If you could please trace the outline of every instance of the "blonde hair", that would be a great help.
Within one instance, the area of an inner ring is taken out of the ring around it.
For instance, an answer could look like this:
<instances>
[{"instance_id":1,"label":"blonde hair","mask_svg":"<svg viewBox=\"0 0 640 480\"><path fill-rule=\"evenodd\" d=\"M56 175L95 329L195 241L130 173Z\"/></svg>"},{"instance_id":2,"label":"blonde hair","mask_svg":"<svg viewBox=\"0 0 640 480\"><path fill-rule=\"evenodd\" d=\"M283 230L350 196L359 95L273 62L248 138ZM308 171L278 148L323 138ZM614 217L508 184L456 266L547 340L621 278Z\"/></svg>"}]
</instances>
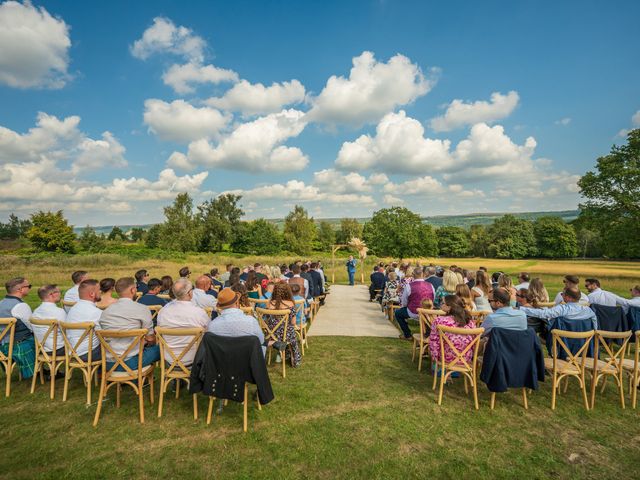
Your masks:
<instances>
[{"instance_id":1,"label":"blonde hair","mask_svg":"<svg viewBox=\"0 0 640 480\"><path fill-rule=\"evenodd\" d=\"M506 274L502 273L504 274L501 274L498 280L498 286L502 288L504 288L510 292L513 287L513 284L510 276Z\"/></svg>"},{"instance_id":2,"label":"blonde hair","mask_svg":"<svg viewBox=\"0 0 640 480\"><path fill-rule=\"evenodd\" d=\"M549 302L549 295L540 278L533 278L530 282L528 290L530 297L535 304L540 302L544 303Z\"/></svg>"},{"instance_id":3,"label":"blonde hair","mask_svg":"<svg viewBox=\"0 0 640 480\"><path fill-rule=\"evenodd\" d=\"M457 286L459 282L456 273L450 270L445 270L443 273L443 285L444 289L448 292L455 292Z\"/></svg>"},{"instance_id":4,"label":"blonde hair","mask_svg":"<svg viewBox=\"0 0 640 480\"><path fill-rule=\"evenodd\" d=\"M463 284L465 283L463 275L459 272L455 272L458 280L458 286L459 284Z\"/></svg>"},{"instance_id":5,"label":"blonde hair","mask_svg":"<svg viewBox=\"0 0 640 480\"><path fill-rule=\"evenodd\" d=\"M388 279L389 281L393 281L397 280L397 276L398 277L395 271L392 271L388 273Z\"/></svg>"}]
</instances>

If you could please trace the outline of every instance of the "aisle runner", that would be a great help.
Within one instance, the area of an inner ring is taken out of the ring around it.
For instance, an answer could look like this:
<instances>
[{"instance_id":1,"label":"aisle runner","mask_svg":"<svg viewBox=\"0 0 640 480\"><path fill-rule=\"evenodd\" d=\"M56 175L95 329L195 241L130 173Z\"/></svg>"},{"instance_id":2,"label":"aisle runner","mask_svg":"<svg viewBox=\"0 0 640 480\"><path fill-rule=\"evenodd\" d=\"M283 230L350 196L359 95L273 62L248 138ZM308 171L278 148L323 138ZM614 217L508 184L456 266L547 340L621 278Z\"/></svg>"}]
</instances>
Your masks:
<instances>
[{"instance_id":1,"label":"aisle runner","mask_svg":"<svg viewBox=\"0 0 640 480\"><path fill-rule=\"evenodd\" d=\"M399 331L390 324L383 314L378 303L368 301L369 296L368 287L363 285L358 285L353 287L344 285L333 285L325 305L320 310L317 318L309 330L309 336L360 336L383 337L398 337Z\"/></svg>"}]
</instances>

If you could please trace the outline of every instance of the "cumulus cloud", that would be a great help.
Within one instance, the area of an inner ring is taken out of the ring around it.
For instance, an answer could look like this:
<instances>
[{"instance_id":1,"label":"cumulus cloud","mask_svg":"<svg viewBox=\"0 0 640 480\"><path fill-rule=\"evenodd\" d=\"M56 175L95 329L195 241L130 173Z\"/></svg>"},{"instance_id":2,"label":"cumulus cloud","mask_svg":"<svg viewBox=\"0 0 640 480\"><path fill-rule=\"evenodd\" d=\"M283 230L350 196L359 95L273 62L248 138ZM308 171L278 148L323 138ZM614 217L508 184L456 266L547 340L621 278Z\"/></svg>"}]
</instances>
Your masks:
<instances>
[{"instance_id":1,"label":"cumulus cloud","mask_svg":"<svg viewBox=\"0 0 640 480\"><path fill-rule=\"evenodd\" d=\"M557 125L564 126L568 126L571 122L572 119L568 117L566 117L555 121L554 124Z\"/></svg>"},{"instance_id":2,"label":"cumulus cloud","mask_svg":"<svg viewBox=\"0 0 640 480\"><path fill-rule=\"evenodd\" d=\"M69 34L69 28L62 19L52 17L44 7L37 8L29 3L22 4L14 1L8 1L0 4L0 83L17 88L62 88L71 76L67 72L69 61L68 51L71 45Z\"/></svg>"},{"instance_id":3,"label":"cumulus cloud","mask_svg":"<svg viewBox=\"0 0 640 480\"><path fill-rule=\"evenodd\" d=\"M396 197L392 195L387 194L383 196L383 202L388 205L393 206L397 206L404 205L404 200L398 197Z\"/></svg>"},{"instance_id":4,"label":"cumulus cloud","mask_svg":"<svg viewBox=\"0 0 640 480\"><path fill-rule=\"evenodd\" d=\"M173 88L175 92L182 95L195 92L195 86L205 84L215 84L227 82L238 82L238 74L231 70L221 68L211 65L203 65L197 62L191 62L182 65L174 64L167 71L163 73L162 79L165 84Z\"/></svg>"},{"instance_id":5,"label":"cumulus cloud","mask_svg":"<svg viewBox=\"0 0 640 480\"><path fill-rule=\"evenodd\" d=\"M210 107L197 108L183 100L176 100L170 103L157 99L149 99L145 101L144 122L149 127L149 131L157 135L160 139L164 140L187 143L199 139L214 139L219 137L221 131L225 129L231 120L231 116L223 114L219 111Z\"/></svg>"},{"instance_id":6,"label":"cumulus cloud","mask_svg":"<svg viewBox=\"0 0 640 480\"><path fill-rule=\"evenodd\" d=\"M408 173L413 174L428 171L440 171L446 169L450 162L450 141L425 138L423 125L416 120L406 116L406 112L402 111L385 115L377 126L375 136L363 135L353 142L345 142L339 151L336 163L338 168L348 170L380 169L392 173Z\"/></svg>"},{"instance_id":7,"label":"cumulus cloud","mask_svg":"<svg viewBox=\"0 0 640 480\"><path fill-rule=\"evenodd\" d=\"M168 165L183 168L192 168L197 165L235 170L255 172L266 172L295 171L304 169L310 160L298 147L289 147L281 144L287 140L297 136L305 129L304 113L291 109L258 118L252 121L241 124L214 147L207 140L203 139L192 142L189 146L187 155L175 151L168 160Z\"/></svg>"},{"instance_id":8,"label":"cumulus cloud","mask_svg":"<svg viewBox=\"0 0 640 480\"><path fill-rule=\"evenodd\" d=\"M388 194L421 195L434 195L443 193L446 189L439 180L427 175L422 177L409 180L397 184L390 182L383 187L383 191Z\"/></svg>"},{"instance_id":9,"label":"cumulus cloud","mask_svg":"<svg viewBox=\"0 0 640 480\"><path fill-rule=\"evenodd\" d=\"M357 173L353 172L344 175L333 169L325 169L314 173L314 184L323 190L330 191L341 194L347 193L370 192L372 188L367 178Z\"/></svg>"},{"instance_id":10,"label":"cumulus cloud","mask_svg":"<svg viewBox=\"0 0 640 480\"><path fill-rule=\"evenodd\" d=\"M71 116L61 120L54 116L40 111L37 116L36 125L26 133L22 134L0 126L0 163L29 162L39 162L43 160L62 161L72 161L72 173L88 169L94 169L121 167L126 166L127 162L124 157L125 149L111 133L107 131L102 134L102 138L98 140L91 139L86 134L79 130L80 116Z\"/></svg>"},{"instance_id":11,"label":"cumulus cloud","mask_svg":"<svg viewBox=\"0 0 640 480\"><path fill-rule=\"evenodd\" d=\"M429 91L435 85L437 71L433 69L431 78L426 78L419 67L403 55L398 54L390 58L387 63L377 61L372 52L365 51L359 56L353 58L353 65L348 78L341 76L331 76L320 94L312 100L313 105L308 115L310 120L332 124L347 124L357 126L378 120L396 107L409 104Z\"/></svg>"},{"instance_id":12,"label":"cumulus cloud","mask_svg":"<svg viewBox=\"0 0 640 480\"><path fill-rule=\"evenodd\" d=\"M157 17L153 19L153 24L144 31L142 37L134 42L130 49L133 56L142 60L145 60L154 54L163 53L169 53L180 56L193 61L202 62L204 58L204 50L206 46L206 42L199 36L193 33L192 29L182 26L176 26L170 19L162 17Z\"/></svg>"},{"instance_id":13,"label":"cumulus cloud","mask_svg":"<svg viewBox=\"0 0 640 480\"><path fill-rule=\"evenodd\" d=\"M224 110L235 111L239 111L246 115L265 114L278 112L285 106L299 103L305 100L305 88L299 81L295 79L289 82L278 83L274 82L272 85L267 87L260 83L252 84L246 80L242 80L226 92L224 96L211 98L206 102L207 104Z\"/></svg>"},{"instance_id":14,"label":"cumulus cloud","mask_svg":"<svg viewBox=\"0 0 640 480\"><path fill-rule=\"evenodd\" d=\"M509 116L517 106L519 102L519 94L515 91L511 91L504 95L498 92L491 93L491 101L478 101L471 103L466 103L460 99L454 99L447 107L445 113L441 116L433 118L430 123L432 129L439 132L448 131L468 125L472 125L480 122L491 123Z\"/></svg>"},{"instance_id":15,"label":"cumulus cloud","mask_svg":"<svg viewBox=\"0 0 640 480\"><path fill-rule=\"evenodd\" d=\"M631 120L632 128L636 128L640 127L640 110L639 110L635 112L635 113L631 118ZM631 130L629 129L622 129L618 132L617 136L625 138Z\"/></svg>"}]
</instances>

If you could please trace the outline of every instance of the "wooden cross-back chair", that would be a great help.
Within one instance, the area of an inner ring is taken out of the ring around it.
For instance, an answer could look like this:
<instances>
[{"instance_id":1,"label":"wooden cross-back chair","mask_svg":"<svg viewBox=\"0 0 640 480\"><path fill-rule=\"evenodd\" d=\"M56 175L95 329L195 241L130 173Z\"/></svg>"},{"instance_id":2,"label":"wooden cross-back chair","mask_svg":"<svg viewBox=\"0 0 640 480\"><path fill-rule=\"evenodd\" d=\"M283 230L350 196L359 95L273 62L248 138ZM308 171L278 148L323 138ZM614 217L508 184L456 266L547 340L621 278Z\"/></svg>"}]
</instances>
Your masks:
<instances>
[{"instance_id":1,"label":"wooden cross-back chair","mask_svg":"<svg viewBox=\"0 0 640 480\"><path fill-rule=\"evenodd\" d=\"M440 376L440 385L438 399L438 405L441 405L443 396L444 386L447 380L454 372L458 372L464 379L465 394L468 393L468 383L470 383L473 390L475 409L479 409L477 386L477 362L480 338L484 332L484 328L478 328L470 329L437 325L440 347L440 359L434 359L436 366L434 373L434 383L433 388L435 389L438 373ZM471 336L472 340L461 350L454 346L453 342L449 339L448 334ZM445 345L454 353L455 357L452 361L446 363L445 349ZM472 358L470 362L466 360L467 352L472 352Z\"/></svg>"},{"instance_id":2,"label":"wooden cross-back chair","mask_svg":"<svg viewBox=\"0 0 640 480\"><path fill-rule=\"evenodd\" d=\"M634 359L623 359L622 363L623 371L629 376L629 390L631 393L631 398L632 408L636 409L638 387L640 384L640 330L634 331L635 338Z\"/></svg>"},{"instance_id":3,"label":"wooden cross-back chair","mask_svg":"<svg viewBox=\"0 0 640 480\"><path fill-rule=\"evenodd\" d=\"M159 312L162 308L164 306L160 305L148 305L148 309L150 310L152 321L154 325L155 326L157 322L157 316Z\"/></svg>"},{"instance_id":4,"label":"wooden cross-back chair","mask_svg":"<svg viewBox=\"0 0 640 480\"><path fill-rule=\"evenodd\" d=\"M62 345L57 345L58 320L52 319L40 319L32 318L28 321L33 325L46 328L46 330L40 341L36 335L34 335L35 350L35 358L34 373L32 380L30 393L34 394L38 373L39 375L41 384L44 384L44 367L47 366L50 373L50 398L54 400L55 392L55 378L58 371L65 363L65 356L57 356L56 350ZM48 352L44 346L49 338L52 338L53 349Z\"/></svg>"},{"instance_id":5,"label":"wooden cross-back chair","mask_svg":"<svg viewBox=\"0 0 640 480\"><path fill-rule=\"evenodd\" d=\"M165 294L158 294L157 297L168 301L172 300L170 296L171 295Z\"/></svg>"},{"instance_id":6,"label":"wooden cross-back chair","mask_svg":"<svg viewBox=\"0 0 640 480\"><path fill-rule=\"evenodd\" d=\"M612 376L615 380L619 391L621 407L625 409L623 368L627 346L632 335L632 331L620 332L616 332L596 330L595 335L595 345L594 358L586 358L587 366L591 369L590 373L592 378L591 389L591 409L593 409L595 404L596 387L601 378L603 381L601 393L605 390L607 377ZM620 348L614 352L612 348L612 340L622 340Z\"/></svg>"},{"instance_id":7,"label":"wooden cross-back chair","mask_svg":"<svg viewBox=\"0 0 640 480\"><path fill-rule=\"evenodd\" d=\"M92 379L95 379L95 384L97 387L97 373L101 364L101 360L92 358L94 338L95 332L94 333L95 324L92 322L70 323L66 322L59 322L59 326L65 346L65 378L63 394L63 401L67 400L69 384L74 370L80 370L87 390L86 404L90 406L92 395ZM68 330L81 330L82 332L75 344L72 344L68 337ZM77 351L86 342L88 346L87 359L83 360Z\"/></svg>"},{"instance_id":8,"label":"wooden cross-back chair","mask_svg":"<svg viewBox=\"0 0 640 480\"><path fill-rule=\"evenodd\" d=\"M551 407L554 411L556 404L556 396L560 389L560 383L565 377L567 382L570 377L576 378L582 391L585 409L589 411L589 405L586 388L586 358L589 346L595 335L595 331L591 330L583 332L577 332L555 329L551 331L552 339L552 358L545 358L545 368L552 372L552 402ZM565 343L564 339L584 339L584 343L574 355ZM566 360L562 360L558 356L560 352L566 353Z\"/></svg>"},{"instance_id":9,"label":"wooden cross-back chair","mask_svg":"<svg viewBox=\"0 0 640 480\"><path fill-rule=\"evenodd\" d=\"M244 387L243 414L243 432L247 432L248 420L248 413L249 393L248 389L249 383L245 382ZM216 397L210 395L209 400L206 422L208 426L211 422L213 412L213 408ZM259 399L257 399L257 404L258 410L262 411L262 407L260 403ZM225 406L227 401L225 400Z\"/></svg>"},{"instance_id":10,"label":"wooden cross-back chair","mask_svg":"<svg viewBox=\"0 0 640 480\"><path fill-rule=\"evenodd\" d=\"M134 301L137 302L143 295L143 293L141 292L136 292L135 294Z\"/></svg>"},{"instance_id":11,"label":"wooden cross-back chair","mask_svg":"<svg viewBox=\"0 0 640 480\"><path fill-rule=\"evenodd\" d=\"M270 340L283 342L290 351L292 358L293 356L293 352L289 343L286 338L287 328L287 323L291 314L290 310L270 310L257 307L256 312L259 323L264 333L265 341L270 341ZM286 379L286 363L285 359L286 355L286 349L281 352L282 373L282 377ZM272 327L263 319L266 314L276 319L276 321ZM267 363L271 364L272 347L268 347L267 359ZM280 335L278 335L278 331L281 326L283 327Z\"/></svg>"},{"instance_id":12,"label":"wooden cross-back chair","mask_svg":"<svg viewBox=\"0 0 640 480\"><path fill-rule=\"evenodd\" d=\"M245 306L247 307L240 306L240 310L246 315L253 316L254 308L253 306Z\"/></svg>"},{"instance_id":13,"label":"wooden cross-back chair","mask_svg":"<svg viewBox=\"0 0 640 480\"><path fill-rule=\"evenodd\" d=\"M100 391L95 418L92 426L96 427L99 419L104 398L109 388L116 385L116 406L120 407L120 395L122 385L130 385L139 398L139 407L140 423L144 423L144 405L143 388L146 380L150 385L150 398L152 405L154 401L154 364L142 367L144 343L144 338L149 332L145 329L134 329L125 331L111 330L99 330L95 332L99 339L101 347L101 369L102 375ZM121 355L114 352L108 340L112 338L132 338L133 340ZM138 354L138 368L134 369L125 364L125 360L130 353ZM107 368L107 352L110 357L109 363L114 362L111 366ZM116 371L120 367L122 371Z\"/></svg>"},{"instance_id":14,"label":"wooden cross-back chair","mask_svg":"<svg viewBox=\"0 0 640 480\"><path fill-rule=\"evenodd\" d=\"M163 403L164 395L171 381L175 381L176 391L176 398L179 397L181 379L189 383L191 372L191 364L185 365L182 358L193 348L197 349L204 334L204 328L174 328L156 327L155 331L158 344L160 348L160 365L161 369L160 378L160 386L158 410L158 417L162 417ZM180 351L175 351L167 342L167 337L190 337L188 344L183 347ZM193 394L194 419L198 418L197 394Z\"/></svg>"},{"instance_id":15,"label":"wooden cross-back chair","mask_svg":"<svg viewBox=\"0 0 640 480\"><path fill-rule=\"evenodd\" d=\"M248 314L255 317L255 308L259 307L264 308L264 306L268 303L269 299L259 298L261 299L249 298L248 298L251 308L251 312Z\"/></svg>"},{"instance_id":16,"label":"wooden cross-back chair","mask_svg":"<svg viewBox=\"0 0 640 480\"><path fill-rule=\"evenodd\" d=\"M429 336L433 320L438 316L445 315L445 312L441 310L428 309L418 308L417 311L419 316L418 318L420 329L420 333L413 334L413 343L412 362L415 360L416 352L418 352L418 371L421 372L423 357L428 355L429 347Z\"/></svg>"},{"instance_id":17,"label":"wooden cross-back chair","mask_svg":"<svg viewBox=\"0 0 640 480\"><path fill-rule=\"evenodd\" d=\"M73 301L64 301L63 299L62 303L63 307L70 308L74 306L77 302Z\"/></svg>"},{"instance_id":18,"label":"wooden cross-back chair","mask_svg":"<svg viewBox=\"0 0 640 480\"><path fill-rule=\"evenodd\" d=\"M11 378L12 372L17 363L13 361L13 349L16 320L16 318L10 317L8 318L0 318L0 326L3 327L0 333L0 344L2 344L3 340L8 339L4 344L8 344L7 353L5 354L0 349L0 363L4 368L6 377L5 392L5 397L10 397Z\"/></svg>"},{"instance_id":19,"label":"wooden cross-back chair","mask_svg":"<svg viewBox=\"0 0 640 480\"><path fill-rule=\"evenodd\" d=\"M388 319L391 324L400 331L399 327L395 321L395 311L400 308L402 308L400 304L396 304L392 303L393 304L388 304L387 307Z\"/></svg>"},{"instance_id":20,"label":"wooden cross-back chair","mask_svg":"<svg viewBox=\"0 0 640 480\"><path fill-rule=\"evenodd\" d=\"M294 300L295 305L296 319L295 329L297 334L300 341L301 348L301 352L304 356L305 352L305 348L308 348L308 343L307 330L308 326L304 310L305 300L301 299L299 300ZM300 324L298 324L298 315L300 319Z\"/></svg>"},{"instance_id":21,"label":"wooden cross-back chair","mask_svg":"<svg viewBox=\"0 0 640 480\"><path fill-rule=\"evenodd\" d=\"M485 319L487 315L488 315L493 312L485 311L471 311L469 312L473 319L475 323L476 327L481 327L481 326Z\"/></svg>"}]
</instances>

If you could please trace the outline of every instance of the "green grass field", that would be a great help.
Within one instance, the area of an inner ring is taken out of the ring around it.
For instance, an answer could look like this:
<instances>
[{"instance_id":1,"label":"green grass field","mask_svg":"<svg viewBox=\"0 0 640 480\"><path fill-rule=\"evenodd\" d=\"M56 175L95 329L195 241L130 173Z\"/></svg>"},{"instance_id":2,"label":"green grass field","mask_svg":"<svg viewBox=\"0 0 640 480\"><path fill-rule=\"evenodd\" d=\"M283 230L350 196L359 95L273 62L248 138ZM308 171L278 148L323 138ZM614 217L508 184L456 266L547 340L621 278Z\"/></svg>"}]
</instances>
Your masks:
<instances>
[{"instance_id":1,"label":"green grass field","mask_svg":"<svg viewBox=\"0 0 640 480\"><path fill-rule=\"evenodd\" d=\"M472 397L466 396L460 379L446 388L443 405L438 407L428 367L418 374L408 343L394 339L327 337L310 337L310 347L300 369L287 368L287 379L280 378L278 366L269 367L276 398L260 412L250 407L249 433L243 434L241 405L231 404L208 427L204 420L206 399L200 399L200 420L193 421L190 396L184 394L177 400L169 393L161 420L146 396L146 424L138 424L137 401L129 388L124 390L121 409L116 409L113 389L106 401L98 428L91 427L96 404L87 407L81 378L74 376L68 402L62 403L62 382L58 382L56 400L48 400L48 386L38 386L34 395L30 395L28 382L19 383L15 376L10 399L0 397L0 425L4 446L0 461L0 478L185 478L395 478L418 477L447 478L636 478L640 455L639 410L621 409L611 380L604 394L597 396L595 411L584 411L577 383L571 381L568 392L560 396L556 410L551 411L549 380L529 397L529 410L523 409L518 391L499 395L495 411L489 409L489 393L480 386L480 411L474 411ZM64 260L42 260L32 263L0 256L3 278L25 274L35 286L52 281L68 287L70 272L83 267L97 277L131 275L137 268L148 268L153 276L175 273L186 264L196 273L227 262L228 258L197 256L183 261L134 261L113 257L71 257ZM640 283L640 264L597 261L501 261L482 259L440 259L437 263L515 272L525 270L542 278L554 295L565 272L600 277L605 287L623 295L634 283ZM270 264L269 259L249 258L235 261L240 265L258 260ZM341 260L335 281L346 281ZM32 294L28 302L38 304Z\"/></svg>"}]
</instances>

